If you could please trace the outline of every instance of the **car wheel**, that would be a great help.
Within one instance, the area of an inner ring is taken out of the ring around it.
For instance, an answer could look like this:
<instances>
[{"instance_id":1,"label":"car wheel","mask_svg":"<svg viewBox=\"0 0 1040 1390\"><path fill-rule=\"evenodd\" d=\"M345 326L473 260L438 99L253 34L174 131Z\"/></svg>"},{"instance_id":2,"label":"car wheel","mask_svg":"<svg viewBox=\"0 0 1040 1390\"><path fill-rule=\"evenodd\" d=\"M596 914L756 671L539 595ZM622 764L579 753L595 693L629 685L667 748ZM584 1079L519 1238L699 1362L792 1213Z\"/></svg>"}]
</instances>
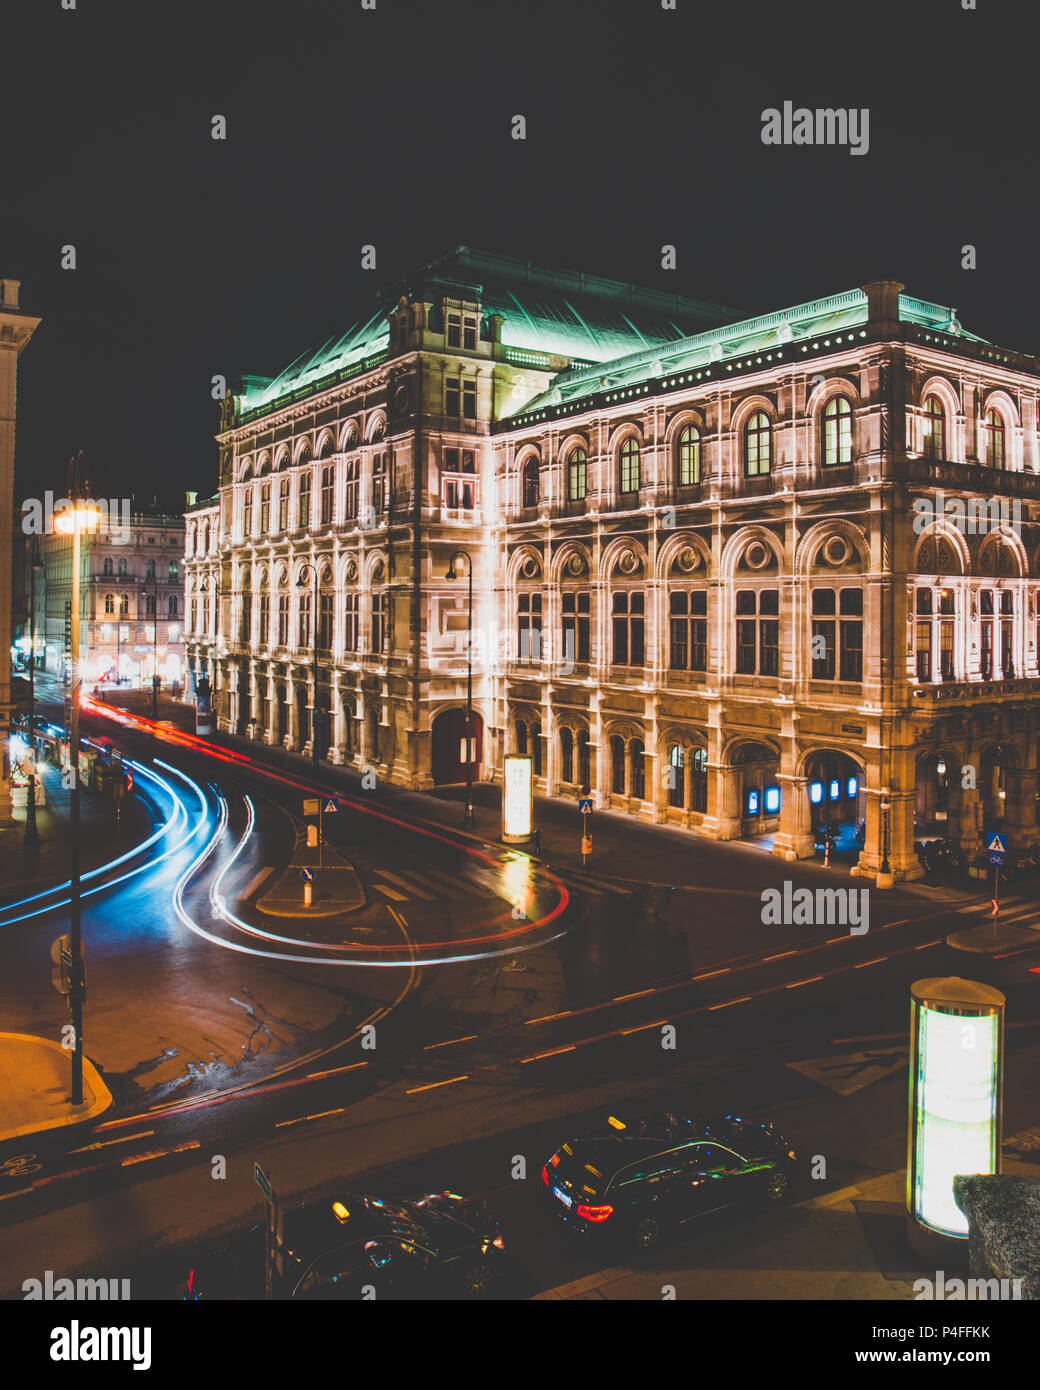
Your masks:
<instances>
[{"instance_id":1,"label":"car wheel","mask_svg":"<svg viewBox=\"0 0 1040 1390\"><path fill-rule=\"evenodd\" d=\"M647 1216L636 1223L633 1233L634 1242L639 1249L647 1250L656 1246L660 1240L661 1230L659 1222L653 1216Z\"/></svg>"},{"instance_id":2,"label":"car wheel","mask_svg":"<svg viewBox=\"0 0 1040 1390\"><path fill-rule=\"evenodd\" d=\"M468 1267L462 1278L462 1285L466 1297L472 1299L478 1299L487 1297L491 1289L493 1276L490 1267L483 1263L478 1263Z\"/></svg>"},{"instance_id":3,"label":"car wheel","mask_svg":"<svg viewBox=\"0 0 1040 1390\"><path fill-rule=\"evenodd\" d=\"M769 1200L773 1202L780 1202L787 1196L789 1185L789 1179L786 1173L780 1170L773 1170L768 1180L766 1190Z\"/></svg>"}]
</instances>

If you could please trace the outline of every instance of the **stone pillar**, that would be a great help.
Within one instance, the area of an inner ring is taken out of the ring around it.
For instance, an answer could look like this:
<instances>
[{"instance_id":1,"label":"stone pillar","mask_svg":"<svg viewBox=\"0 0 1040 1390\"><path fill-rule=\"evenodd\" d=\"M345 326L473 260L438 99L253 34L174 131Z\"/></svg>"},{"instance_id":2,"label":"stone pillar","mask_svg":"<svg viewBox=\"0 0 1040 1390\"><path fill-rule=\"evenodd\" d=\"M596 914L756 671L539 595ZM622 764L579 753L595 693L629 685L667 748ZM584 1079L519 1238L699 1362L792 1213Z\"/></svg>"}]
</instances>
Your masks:
<instances>
[{"instance_id":1,"label":"stone pillar","mask_svg":"<svg viewBox=\"0 0 1040 1390\"><path fill-rule=\"evenodd\" d=\"M790 862L802 858L811 858L815 853L815 841L813 836L807 778L788 771L782 771L777 775L781 793L780 821L772 852Z\"/></svg>"},{"instance_id":2,"label":"stone pillar","mask_svg":"<svg viewBox=\"0 0 1040 1390\"><path fill-rule=\"evenodd\" d=\"M1007 773L1007 796L1005 802L1005 826L1008 838L1008 849L1014 851L1026 850L1037 841L1036 806L1037 774L1035 769L1009 769Z\"/></svg>"}]
</instances>

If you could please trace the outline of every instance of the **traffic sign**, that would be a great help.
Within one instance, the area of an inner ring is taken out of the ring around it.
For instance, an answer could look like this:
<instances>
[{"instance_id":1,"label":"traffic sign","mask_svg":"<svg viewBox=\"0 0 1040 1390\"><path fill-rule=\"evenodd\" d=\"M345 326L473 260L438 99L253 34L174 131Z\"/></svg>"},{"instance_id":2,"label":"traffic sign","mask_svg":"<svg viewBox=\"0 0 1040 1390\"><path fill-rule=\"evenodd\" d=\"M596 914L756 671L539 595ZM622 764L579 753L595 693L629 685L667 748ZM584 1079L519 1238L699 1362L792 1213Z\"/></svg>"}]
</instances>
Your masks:
<instances>
[{"instance_id":1,"label":"traffic sign","mask_svg":"<svg viewBox=\"0 0 1040 1390\"><path fill-rule=\"evenodd\" d=\"M337 802L335 798L328 798L324 800L322 808L324 814L328 814L337 812L338 808Z\"/></svg>"},{"instance_id":2,"label":"traffic sign","mask_svg":"<svg viewBox=\"0 0 1040 1390\"><path fill-rule=\"evenodd\" d=\"M303 801L303 814L306 816L316 816L319 814L320 806L319 798L305 798Z\"/></svg>"},{"instance_id":3,"label":"traffic sign","mask_svg":"<svg viewBox=\"0 0 1040 1390\"><path fill-rule=\"evenodd\" d=\"M257 1184L263 1192L268 1203L273 1203L273 1191L270 1178L259 1164L255 1162L254 1167L254 1176Z\"/></svg>"},{"instance_id":4,"label":"traffic sign","mask_svg":"<svg viewBox=\"0 0 1040 1390\"><path fill-rule=\"evenodd\" d=\"M593 810L593 802L591 798L584 798L579 800L579 811L584 815L591 814Z\"/></svg>"},{"instance_id":5,"label":"traffic sign","mask_svg":"<svg viewBox=\"0 0 1040 1390\"><path fill-rule=\"evenodd\" d=\"M313 867L301 867L300 871L302 880L306 883L312 883L315 878L315 871Z\"/></svg>"},{"instance_id":6,"label":"traffic sign","mask_svg":"<svg viewBox=\"0 0 1040 1390\"><path fill-rule=\"evenodd\" d=\"M1005 837L996 833L992 833L987 847L990 852L995 852L1002 853L1006 852L1007 846Z\"/></svg>"},{"instance_id":7,"label":"traffic sign","mask_svg":"<svg viewBox=\"0 0 1040 1390\"><path fill-rule=\"evenodd\" d=\"M1004 856L1001 852L991 851L989 855L990 864L995 867L999 867L1003 865L1004 861Z\"/></svg>"}]
</instances>

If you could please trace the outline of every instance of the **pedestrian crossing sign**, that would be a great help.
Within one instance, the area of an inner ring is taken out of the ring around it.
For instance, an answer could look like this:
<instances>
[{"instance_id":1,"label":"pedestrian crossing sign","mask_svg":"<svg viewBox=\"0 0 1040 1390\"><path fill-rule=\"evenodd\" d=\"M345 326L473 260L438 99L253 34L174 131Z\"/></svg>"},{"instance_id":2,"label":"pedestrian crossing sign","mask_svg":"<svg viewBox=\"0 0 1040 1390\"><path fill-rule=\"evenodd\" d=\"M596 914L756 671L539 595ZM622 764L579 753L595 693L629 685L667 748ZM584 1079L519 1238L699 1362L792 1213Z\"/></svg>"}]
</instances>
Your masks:
<instances>
[{"instance_id":1,"label":"pedestrian crossing sign","mask_svg":"<svg viewBox=\"0 0 1040 1390\"><path fill-rule=\"evenodd\" d=\"M322 808L324 814L336 813L338 809L336 798L326 798L323 803Z\"/></svg>"},{"instance_id":2,"label":"pedestrian crossing sign","mask_svg":"<svg viewBox=\"0 0 1040 1390\"><path fill-rule=\"evenodd\" d=\"M987 848L991 852L1003 853L1006 852L1007 847L1005 838L998 833L991 834Z\"/></svg>"}]
</instances>

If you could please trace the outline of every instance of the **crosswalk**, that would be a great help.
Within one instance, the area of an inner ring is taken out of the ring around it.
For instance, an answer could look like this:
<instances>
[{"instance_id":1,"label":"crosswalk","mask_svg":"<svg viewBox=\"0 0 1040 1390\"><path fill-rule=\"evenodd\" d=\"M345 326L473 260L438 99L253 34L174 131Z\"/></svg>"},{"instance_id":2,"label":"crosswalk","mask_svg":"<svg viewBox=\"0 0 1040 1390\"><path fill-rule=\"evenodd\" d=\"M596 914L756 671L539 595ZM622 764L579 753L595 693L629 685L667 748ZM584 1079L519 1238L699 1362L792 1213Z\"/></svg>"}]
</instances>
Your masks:
<instances>
[{"instance_id":1,"label":"crosswalk","mask_svg":"<svg viewBox=\"0 0 1040 1390\"><path fill-rule=\"evenodd\" d=\"M385 899L395 902L428 901L474 897L485 898L490 894L511 902L516 892L508 881L498 882L493 871L487 871L483 885L469 878L429 868L417 869L398 868L392 871L373 867L366 872L372 888ZM634 893L633 888L606 881L592 873L549 865L549 870L569 888L591 895L628 897Z\"/></svg>"},{"instance_id":2,"label":"crosswalk","mask_svg":"<svg viewBox=\"0 0 1040 1390\"><path fill-rule=\"evenodd\" d=\"M1000 899L998 921L1001 926L1012 925L1037 932L1040 938L1040 902L1013 897ZM963 909L959 915L969 919L973 925L982 925L993 921L991 901L987 901Z\"/></svg>"}]
</instances>

